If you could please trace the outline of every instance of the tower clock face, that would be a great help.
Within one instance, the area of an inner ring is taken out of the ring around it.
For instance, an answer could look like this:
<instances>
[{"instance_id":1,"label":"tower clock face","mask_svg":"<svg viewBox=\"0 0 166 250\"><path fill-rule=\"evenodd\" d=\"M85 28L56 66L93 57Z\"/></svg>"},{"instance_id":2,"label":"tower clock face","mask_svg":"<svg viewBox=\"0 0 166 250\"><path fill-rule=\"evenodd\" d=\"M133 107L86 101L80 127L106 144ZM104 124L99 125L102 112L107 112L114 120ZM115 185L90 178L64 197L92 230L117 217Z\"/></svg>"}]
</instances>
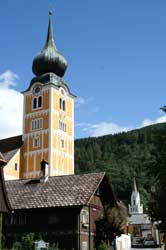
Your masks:
<instances>
[{"instance_id":1,"label":"tower clock face","mask_svg":"<svg viewBox=\"0 0 166 250\"><path fill-rule=\"evenodd\" d=\"M34 87L32 91L33 95L37 96L41 94L41 86L38 85Z\"/></svg>"}]
</instances>

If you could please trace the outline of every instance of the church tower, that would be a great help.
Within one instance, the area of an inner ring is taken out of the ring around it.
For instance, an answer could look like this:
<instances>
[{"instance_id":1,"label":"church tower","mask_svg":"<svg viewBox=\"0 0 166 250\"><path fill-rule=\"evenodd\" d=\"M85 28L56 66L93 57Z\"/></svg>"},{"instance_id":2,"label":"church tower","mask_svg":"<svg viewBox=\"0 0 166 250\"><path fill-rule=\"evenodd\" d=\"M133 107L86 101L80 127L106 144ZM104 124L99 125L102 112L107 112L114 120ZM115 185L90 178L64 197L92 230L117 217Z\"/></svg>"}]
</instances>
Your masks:
<instances>
[{"instance_id":1,"label":"church tower","mask_svg":"<svg viewBox=\"0 0 166 250\"><path fill-rule=\"evenodd\" d=\"M74 100L75 96L71 93L69 88L63 77L67 67L67 62L63 55L58 51L55 45L53 34L52 18L52 14L50 11L49 16L48 34L45 45L41 52L33 59L32 70L36 76L31 80L28 89L23 92L24 98L23 125L23 156L21 170L21 178L38 178L40 175L40 161L45 160L48 164L48 174L52 176L59 175L65 175L74 174Z\"/></svg>"},{"instance_id":2,"label":"church tower","mask_svg":"<svg viewBox=\"0 0 166 250\"><path fill-rule=\"evenodd\" d=\"M143 214L143 206L144 205L140 204L140 195L137 189L136 181L134 177L133 193L132 191L131 200L131 205L129 205L129 212L131 215L134 214Z\"/></svg>"}]
</instances>

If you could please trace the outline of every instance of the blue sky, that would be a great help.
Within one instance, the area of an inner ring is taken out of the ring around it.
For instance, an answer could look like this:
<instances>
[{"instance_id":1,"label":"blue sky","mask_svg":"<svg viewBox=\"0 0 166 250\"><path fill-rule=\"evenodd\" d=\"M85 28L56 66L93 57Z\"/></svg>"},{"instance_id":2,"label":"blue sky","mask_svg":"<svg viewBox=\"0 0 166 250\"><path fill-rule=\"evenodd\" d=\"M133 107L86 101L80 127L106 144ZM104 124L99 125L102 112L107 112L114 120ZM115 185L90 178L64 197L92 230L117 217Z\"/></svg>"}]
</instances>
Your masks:
<instances>
[{"instance_id":1,"label":"blue sky","mask_svg":"<svg viewBox=\"0 0 166 250\"><path fill-rule=\"evenodd\" d=\"M81 1L77 0L63 1L58 0L16 1L5 0L1 2L0 15L0 30L1 34L0 45L0 110L1 114L0 127L0 138L20 133L21 114L19 110L22 110L20 106L21 98L17 92L25 90L33 76L31 69L33 57L43 48L45 42L48 23L48 12L51 6L53 12L54 35L57 48L63 53L68 61L68 67L65 78L72 92L77 96L75 112L75 137L95 136L129 130L157 122L166 121L166 117L159 111L159 107L166 103L166 0L145 0L87 0ZM14 125L10 124L6 125L9 121L8 116L12 118ZM10 101L16 97L15 106Z\"/></svg>"}]
</instances>

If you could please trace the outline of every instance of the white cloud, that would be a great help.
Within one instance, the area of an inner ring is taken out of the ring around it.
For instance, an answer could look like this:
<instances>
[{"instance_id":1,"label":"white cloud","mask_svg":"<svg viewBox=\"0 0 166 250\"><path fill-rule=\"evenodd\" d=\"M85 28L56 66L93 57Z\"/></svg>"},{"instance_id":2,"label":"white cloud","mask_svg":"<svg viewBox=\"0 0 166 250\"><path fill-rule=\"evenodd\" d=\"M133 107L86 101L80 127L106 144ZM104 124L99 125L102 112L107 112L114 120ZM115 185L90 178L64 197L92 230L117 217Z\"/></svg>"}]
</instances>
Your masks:
<instances>
[{"instance_id":1,"label":"white cloud","mask_svg":"<svg viewBox=\"0 0 166 250\"><path fill-rule=\"evenodd\" d=\"M75 108L79 108L80 106L85 104L86 101L85 100L83 97L77 97L75 101Z\"/></svg>"},{"instance_id":2,"label":"white cloud","mask_svg":"<svg viewBox=\"0 0 166 250\"><path fill-rule=\"evenodd\" d=\"M80 106L85 105L94 100L93 97L86 98L79 96L81 97L77 97L75 100L75 108L79 108Z\"/></svg>"},{"instance_id":3,"label":"white cloud","mask_svg":"<svg viewBox=\"0 0 166 250\"><path fill-rule=\"evenodd\" d=\"M132 127L127 127L119 126L118 124L110 122L103 122L96 124L82 123L78 123L77 122L76 127L78 127L89 136L95 137L110 134L114 134L122 132L125 132L132 129Z\"/></svg>"},{"instance_id":4,"label":"white cloud","mask_svg":"<svg viewBox=\"0 0 166 250\"><path fill-rule=\"evenodd\" d=\"M135 129L147 126L154 124L166 122L166 116L160 116L154 120L148 119L149 118L144 119L140 126L136 127L132 126L122 126L112 122L101 122L97 124L83 123L78 123L77 122L76 127L79 127L82 131L82 132L86 133L86 136L95 137L101 136L109 134L116 134L122 132L126 132Z\"/></svg>"},{"instance_id":5,"label":"white cloud","mask_svg":"<svg viewBox=\"0 0 166 250\"><path fill-rule=\"evenodd\" d=\"M16 86L17 82L15 81L18 79L18 75L9 70L8 70L1 74L0 75L0 138L4 138L17 135L22 133L22 118L23 96L17 91L11 88L12 86Z\"/></svg>"},{"instance_id":6,"label":"white cloud","mask_svg":"<svg viewBox=\"0 0 166 250\"><path fill-rule=\"evenodd\" d=\"M1 90L3 88L10 88L12 86L16 86L16 80L19 78L18 75L9 70L5 71L4 73L0 74L0 86Z\"/></svg>"},{"instance_id":7,"label":"white cloud","mask_svg":"<svg viewBox=\"0 0 166 250\"><path fill-rule=\"evenodd\" d=\"M143 127L155 124L160 123L166 122L166 116L161 116L159 117L154 120L153 120L147 118L142 121L144 122L142 122L140 127Z\"/></svg>"},{"instance_id":8,"label":"white cloud","mask_svg":"<svg viewBox=\"0 0 166 250\"><path fill-rule=\"evenodd\" d=\"M93 137L100 136L110 134L115 134L121 132L125 132L129 130L131 130L131 128L129 127L125 127L117 125L119 124L113 123L102 122L98 124L92 126L92 130L90 131L92 131L91 136L95 136Z\"/></svg>"}]
</instances>

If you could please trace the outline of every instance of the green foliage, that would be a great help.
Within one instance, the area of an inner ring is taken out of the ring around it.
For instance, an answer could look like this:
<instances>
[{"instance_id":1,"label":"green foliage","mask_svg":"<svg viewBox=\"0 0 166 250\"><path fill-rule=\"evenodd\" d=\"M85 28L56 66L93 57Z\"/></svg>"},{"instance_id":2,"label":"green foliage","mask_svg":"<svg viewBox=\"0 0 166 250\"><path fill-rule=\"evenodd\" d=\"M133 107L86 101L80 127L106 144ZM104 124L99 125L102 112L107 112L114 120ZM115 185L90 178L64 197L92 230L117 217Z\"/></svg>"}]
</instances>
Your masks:
<instances>
[{"instance_id":1,"label":"green foliage","mask_svg":"<svg viewBox=\"0 0 166 250\"><path fill-rule=\"evenodd\" d=\"M159 226L160 230L164 232L166 232L166 201L165 197L166 191L166 135L164 132L160 137L156 136L156 148L157 146L156 159L157 159L156 164L152 167L150 172L149 173L150 175L155 176L155 182L154 182L151 190L151 194L149 204L149 212L152 218L156 221L160 221Z\"/></svg>"},{"instance_id":2,"label":"green foliage","mask_svg":"<svg viewBox=\"0 0 166 250\"><path fill-rule=\"evenodd\" d=\"M13 243L12 250L34 250L35 248L35 243L34 245L35 241L37 241L42 240L44 236L44 234L38 233L25 233L20 235L20 234L15 237L15 242ZM49 250L60 250L59 245L58 243L54 243L53 241L52 245L50 242L49 246ZM45 239L44 240L45 242Z\"/></svg>"},{"instance_id":3,"label":"green foliage","mask_svg":"<svg viewBox=\"0 0 166 250\"><path fill-rule=\"evenodd\" d=\"M60 250L59 245L58 243L53 243L49 248L49 250Z\"/></svg>"},{"instance_id":4,"label":"green foliage","mask_svg":"<svg viewBox=\"0 0 166 250\"><path fill-rule=\"evenodd\" d=\"M22 244L19 242L14 242L12 249L13 250L22 250Z\"/></svg>"},{"instance_id":5,"label":"green foliage","mask_svg":"<svg viewBox=\"0 0 166 250\"><path fill-rule=\"evenodd\" d=\"M132 184L134 175L135 176L143 201L145 209L147 206L147 202L149 198L151 187L155 181L155 176L148 173L152 170L156 164L157 160L157 156L156 137L160 138L164 133L166 136L166 123L145 127L145 128L135 130L125 133L125 132L113 135L108 135L100 137L94 138L79 139L75 141L75 163L76 173L92 172L99 171L105 171L109 177L113 187L114 191L117 195L119 199L124 201L127 205L129 203L132 190Z\"/></svg>"},{"instance_id":6,"label":"green foliage","mask_svg":"<svg viewBox=\"0 0 166 250\"><path fill-rule=\"evenodd\" d=\"M96 222L97 227L98 237L101 239L107 239L111 241L112 242L115 238L116 236L120 235L125 232L126 226L128 219L128 214L127 209L122 202L118 202L112 207L109 206L105 208L103 216Z\"/></svg>"},{"instance_id":7,"label":"green foliage","mask_svg":"<svg viewBox=\"0 0 166 250\"><path fill-rule=\"evenodd\" d=\"M16 241L13 244L12 249L15 250L34 250L34 248L35 234L33 233L26 233L24 234L20 237L16 237Z\"/></svg>"},{"instance_id":8,"label":"green foliage","mask_svg":"<svg viewBox=\"0 0 166 250\"><path fill-rule=\"evenodd\" d=\"M98 250L107 250L107 246L105 242L102 240L100 243Z\"/></svg>"},{"instance_id":9,"label":"green foliage","mask_svg":"<svg viewBox=\"0 0 166 250\"><path fill-rule=\"evenodd\" d=\"M22 248L25 250L33 250L34 248L34 238L35 234L33 233L27 233L29 234L24 234L22 237L21 241L22 245Z\"/></svg>"}]
</instances>

